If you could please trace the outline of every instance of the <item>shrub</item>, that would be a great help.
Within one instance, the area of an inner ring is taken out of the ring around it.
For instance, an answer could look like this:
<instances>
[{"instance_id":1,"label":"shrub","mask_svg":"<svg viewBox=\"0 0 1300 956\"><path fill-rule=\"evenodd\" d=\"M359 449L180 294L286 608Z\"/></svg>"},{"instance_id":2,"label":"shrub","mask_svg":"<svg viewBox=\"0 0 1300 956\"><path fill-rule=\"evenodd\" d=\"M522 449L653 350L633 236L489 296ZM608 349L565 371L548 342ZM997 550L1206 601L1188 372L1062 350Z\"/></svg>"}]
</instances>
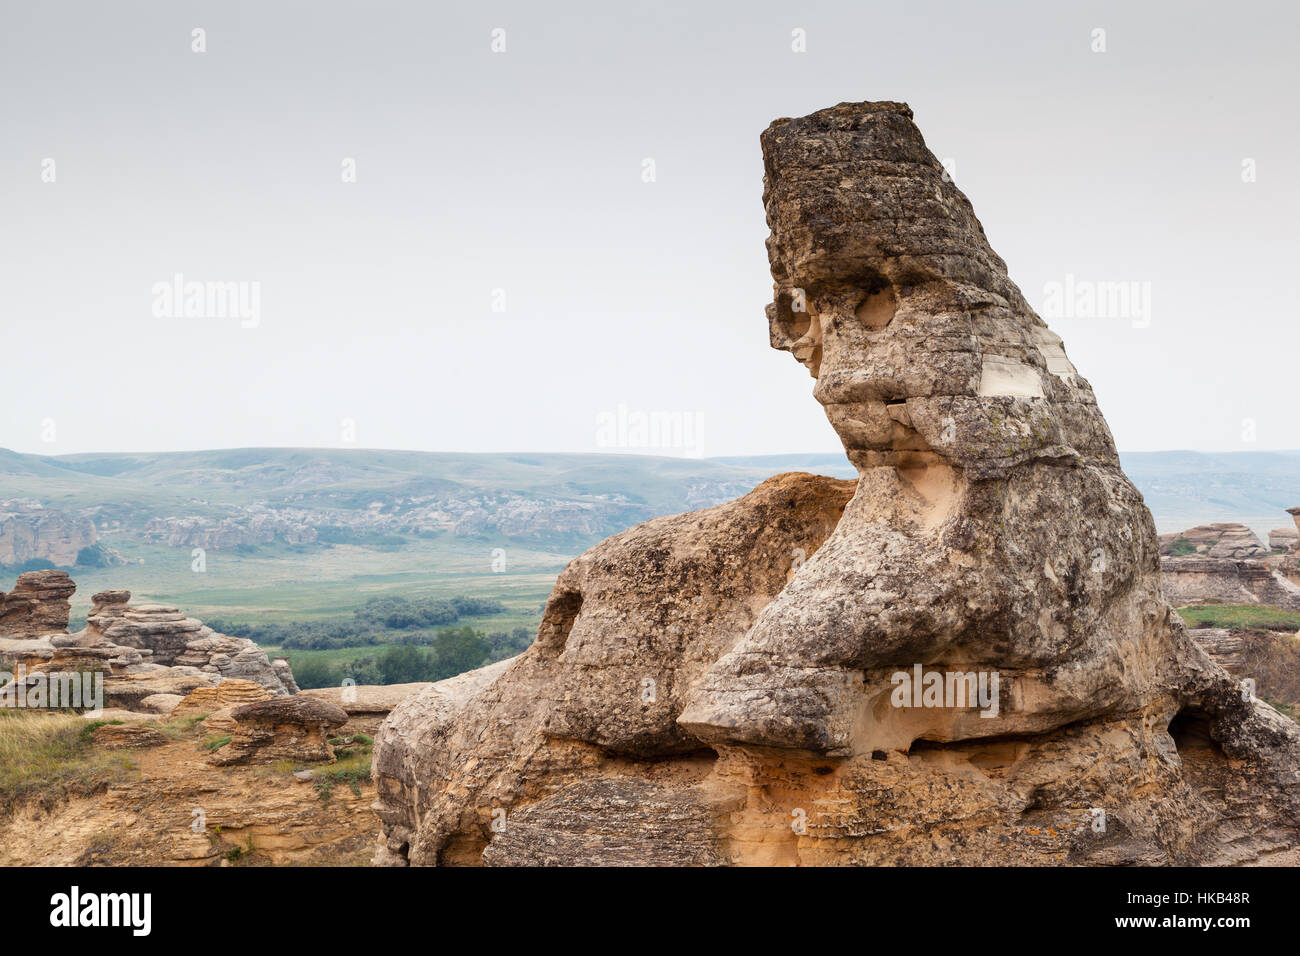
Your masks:
<instances>
[{"instance_id":1,"label":"shrub","mask_svg":"<svg viewBox=\"0 0 1300 956\"><path fill-rule=\"evenodd\" d=\"M444 630L439 635L432 654L432 674L427 680L441 680L482 666L488 659L489 647L480 633L467 626L461 628Z\"/></svg>"},{"instance_id":2,"label":"shrub","mask_svg":"<svg viewBox=\"0 0 1300 956\"><path fill-rule=\"evenodd\" d=\"M304 658L297 662L290 660L291 667L296 683L303 689L309 689L338 686L341 682L340 670L337 665L333 665L325 661L317 659Z\"/></svg>"},{"instance_id":3,"label":"shrub","mask_svg":"<svg viewBox=\"0 0 1300 956\"><path fill-rule=\"evenodd\" d=\"M382 684L394 684L418 682L430 679L428 675L433 667L430 654L413 645L397 645L387 649L380 658L378 665Z\"/></svg>"},{"instance_id":4,"label":"shrub","mask_svg":"<svg viewBox=\"0 0 1300 956\"><path fill-rule=\"evenodd\" d=\"M76 554L75 563L76 567L91 568L103 568L109 565L107 553L102 546L98 544L82 548Z\"/></svg>"}]
</instances>

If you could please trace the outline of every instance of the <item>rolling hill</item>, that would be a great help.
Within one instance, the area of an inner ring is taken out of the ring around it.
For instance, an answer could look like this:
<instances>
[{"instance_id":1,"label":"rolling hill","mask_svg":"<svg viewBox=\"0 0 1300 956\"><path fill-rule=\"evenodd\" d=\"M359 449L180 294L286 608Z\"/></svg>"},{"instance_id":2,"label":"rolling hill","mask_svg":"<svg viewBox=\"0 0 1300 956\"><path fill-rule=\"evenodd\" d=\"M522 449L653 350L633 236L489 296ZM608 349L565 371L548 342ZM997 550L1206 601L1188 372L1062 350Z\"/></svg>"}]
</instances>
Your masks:
<instances>
[{"instance_id":1,"label":"rolling hill","mask_svg":"<svg viewBox=\"0 0 1300 956\"><path fill-rule=\"evenodd\" d=\"M74 606L83 611L93 592L107 586L131 588L142 599L178 604L197 614L232 620L297 620L345 613L377 594L441 597L463 594L500 598L510 607L499 626L532 626L557 573L570 558L607 536L655 516L707 507L737 497L776 472L800 470L851 478L853 470L839 453L698 459L596 454L467 454L351 449L248 448L187 452L36 456L0 449L0 508L11 521L31 520L33 513L64 513L92 523L103 565L73 568L79 587ZM1284 508L1300 503L1300 452L1208 453L1174 451L1124 454L1122 462L1150 505L1162 532L1209 521L1240 520L1262 533L1288 523ZM7 574L17 573L15 555L0 555Z\"/></svg>"}]
</instances>

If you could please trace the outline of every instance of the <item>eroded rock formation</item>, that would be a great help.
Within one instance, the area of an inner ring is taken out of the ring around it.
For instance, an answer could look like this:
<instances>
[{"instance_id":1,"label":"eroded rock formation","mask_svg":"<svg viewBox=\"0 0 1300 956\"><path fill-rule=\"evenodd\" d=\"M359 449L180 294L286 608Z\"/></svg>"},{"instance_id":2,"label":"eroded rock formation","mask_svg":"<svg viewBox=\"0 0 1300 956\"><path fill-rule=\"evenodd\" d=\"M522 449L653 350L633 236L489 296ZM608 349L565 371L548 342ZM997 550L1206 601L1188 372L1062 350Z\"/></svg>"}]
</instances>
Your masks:
<instances>
[{"instance_id":1,"label":"eroded rock formation","mask_svg":"<svg viewBox=\"0 0 1300 956\"><path fill-rule=\"evenodd\" d=\"M1297 540L1289 545L1278 563L1278 572L1292 583L1300 585L1300 507L1286 509L1292 517L1297 531Z\"/></svg>"},{"instance_id":2,"label":"eroded rock formation","mask_svg":"<svg viewBox=\"0 0 1300 956\"><path fill-rule=\"evenodd\" d=\"M77 588L66 571L41 570L22 573L18 577L14 590L7 594L0 592L0 636L26 638L35 638L43 635L66 631L70 614L70 598Z\"/></svg>"},{"instance_id":3,"label":"eroded rock formation","mask_svg":"<svg viewBox=\"0 0 1300 956\"><path fill-rule=\"evenodd\" d=\"M1244 524L1232 522L1223 522L1198 526L1184 531L1161 535L1159 539L1161 554L1177 556L1196 553L1212 558L1239 560L1266 556L1269 550L1254 532Z\"/></svg>"},{"instance_id":4,"label":"eroded rock formation","mask_svg":"<svg viewBox=\"0 0 1300 956\"><path fill-rule=\"evenodd\" d=\"M1291 552L1295 551L1300 541L1300 534L1295 527L1284 527L1270 530L1268 537L1268 546L1272 551Z\"/></svg>"},{"instance_id":5,"label":"eroded rock formation","mask_svg":"<svg viewBox=\"0 0 1300 956\"><path fill-rule=\"evenodd\" d=\"M1160 562L1165 597L1172 604L1179 607L1203 604L1261 604L1300 612L1300 587L1272 567L1265 559L1238 560L1189 554L1184 556L1162 556Z\"/></svg>"},{"instance_id":6,"label":"eroded rock formation","mask_svg":"<svg viewBox=\"0 0 1300 956\"><path fill-rule=\"evenodd\" d=\"M359 733L373 735L381 722L402 701L426 690L433 685L427 682L405 684L346 686L310 689L301 692L303 696L316 698L340 707L348 716L348 723L339 730L340 735Z\"/></svg>"},{"instance_id":7,"label":"eroded rock formation","mask_svg":"<svg viewBox=\"0 0 1300 956\"><path fill-rule=\"evenodd\" d=\"M92 672L103 674L104 703L110 708L158 714L196 689L218 685L227 680L249 681L263 688L268 696L287 696L298 692L287 661L270 662L256 642L220 634L173 608L153 605L130 605L130 591L110 590L94 594L86 628L74 634L66 633L70 598L76 586L64 571L43 571L21 574L16 588L0 604L0 670L10 675L26 674L26 685L41 681L41 675ZM23 692L16 678L5 693L11 696Z\"/></svg>"},{"instance_id":8,"label":"eroded rock formation","mask_svg":"<svg viewBox=\"0 0 1300 956\"><path fill-rule=\"evenodd\" d=\"M19 565L33 559L43 559L57 565L70 566L75 563L82 549L94 545L98 539L94 523L89 516L44 508L39 501L28 499L8 499L0 502L0 564Z\"/></svg>"},{"instance_id":9,"label":"eroded rock formation","mask_svg":"<svg viewBox=\"0 0 1300 956\"><path fill-rule=\"evenodd\" d=\"M340 708L327 702L299 695L273 698L236 707L231 714L235 727L229 744L215 752L211 760L217 766L250 763L267 763L279 760L314 762L332 762L336 759L328 741L331 731L347 723L347 714Z\"/></svg>"},{"instance_id":10,"label":"eroded rock formation","mask_svg":"<svg viewBox=\"0 0 1300 956\"><path fill-rule=\"evenodd\" d=\"M926 147L905 104L861 102L775 122L762 136L774 301L768 309L772 345L792 353L816 379L814 391L859 473L857 484L804 475L778 475L739 500L704 511L651 521L610 538L570 563L556 583L535 643L518 658L439 683L397 706L379 730L373 763L384 835L377 862L431 864L755 863L854 864L1245 862L1296 847L1300 728L1244 691L1192 641L1162 596L1157 538L1150 514L1124 473L1090 387L1006 274L967 201Z\"/></svg>"},{"instance_id":11,"label":"eroded rock formation","mask_svg":"<svg viewBox=\"0 0 1300 956\"><path fill-rule=\"evenodd\" d=\"M231 734L236 729L232 713L237 707L273 698L271 692L256 682L238 679L227 679L216 685L208 685L195 689L177 703L170 712L173 718L204 716L204 730L213 735Z\"/></svg>"},{"instance_id":12,"label":"eroded rock formation","mask_svg":"<svg viewBox=\"0 0 1300 956\"><path fill-rule=\"evenodd\" d=\"M297 693L297 687L286 662L273 664L262 649L253 641L217 633L197 619L189 617L173 607L158 605L130 605L130 591L112 590L94 595L83 643L107 642L114 645L141 649L149 652L152 664L185 668L221 679L252 680L278 695Z\"/></svg>"}]
</instances>

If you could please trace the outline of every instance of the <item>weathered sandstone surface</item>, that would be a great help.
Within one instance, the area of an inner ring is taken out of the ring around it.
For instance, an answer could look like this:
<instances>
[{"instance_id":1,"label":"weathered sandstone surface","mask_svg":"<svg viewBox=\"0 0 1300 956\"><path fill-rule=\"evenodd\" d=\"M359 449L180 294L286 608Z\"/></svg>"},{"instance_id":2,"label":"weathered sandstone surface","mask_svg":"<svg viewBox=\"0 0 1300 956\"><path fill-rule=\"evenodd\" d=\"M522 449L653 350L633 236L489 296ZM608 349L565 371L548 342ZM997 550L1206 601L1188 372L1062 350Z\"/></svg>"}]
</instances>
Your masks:
<instances>
[{"instance_id":1,"label":"weathered sandstone surface","mask_svg":"<svg viewBox=\"0 0 1300 956\"><path fill-rule=\"evenodd\" d=\"M433 685L428 682L384 685L349 685L301 691L302 696L315 698L339 706L346 714L349 720L337 733L344 735L362 733L372 736L385 717L404 700L423 692Z\"/></svg>"},{"instance_id":2,"label":"weathered sandstone surface","mask_svg":"<svg viewBox=\"0 0 1300 956\"><path fill-rule=\"evenodd\" d=\"M233 733L237 730L232 711L241 706L273 698L272 693L259 683L238 679L225 679L219 684L202 686L192 691L176 704L169 714L174 718L194 717L203 716L203 728L206 733L218 736Z\"/></svg>"},{"instance_id":3,"label":"weathered sandstone surface","mask_svg":"<svg viewBox=\"0 0 1300 956\"><path fill-rule=\"evenodd\" d=\"M66 631L70 613L69 599L76 589L67 572L55 570L28 571L19 575L14 590L7 595L0 591L0 636L15 637L38 637L42 635Z\"/></svg>"},{"instance_id":4,"label":"weathered sandstone surface","mask_svg":"<svg viewBox=\"0 0 1300 956\"><path fill-rule=\"evenodd\" d=\"M1208 557L1238 560L1265 556L1269 550L1253 531L1243 524L1226 522L1198 526L1181 532L1175 532L1160 536L1160 554L1173 555L1197 553Z\"/></svg>"},{"instance_id":5,"label":"weathered sandstone surface","mask_svg":"<svg viewBox=\"0 0 1300 956\"><path fill-rule=\"evenodd\" d=\"M368 780L325 788L321 780L263 765L212 766L209 751L198 744L208 735L198 728L160 733L146 715L107 711L101 719L120 719L125 722L97 727L93 734L97 747L116 750L119 762L132 765L101 790L91 793L41 795L0 811L0 866L154 866L365 865L371 853L379 823L369 807L374 791Z\"/></svg>"},{"instance_id":6,"label":"weathered sandstone surface","mask_svg":"<svg viewBox=\"0 0 1300 956\"><path fill-rule=\"evenodd\" d=\"M1300 507L1287 509L1288 513L1292 516L1297 530L1297 540L1291 544L1279 562L1277 570L1283 576L1293 583L1300 585Z\"/></svg>"},{"instance_id":7,"label":"weathered sandstone surface","mask_svg":"<svg viewBox=\"0 0 1300 956\"><path fill-rule=\"evenodd\" d=\"M296 693L297 687L285 662L270 663L265 653L254 641L216 633L197 619L188 617L176 608L157 605L130 605L130 591L114 590L95 594L82 643L90 644L106 642L112 645L139 649L148 653L151 664L188 670L210 678L254 681L277 695Z\"/></svg>"},{"instance_id":8,"label":"weathered sandstone surface","mask_svg":"<svg viewBox=\"0 0 1300 956\"><path fill-rule=\"evenodd\" d=\"M344 725L348 715L340 708L327 702L299 695L269 699L236 707L231 714L235 726L231 742L213 754L212 763L219 766L248 763L268 763L280 760L299 762L332 762L336 759L328 740L332 731Z\"/></svg>"},{"instance_id":9,"label":"weathered sandstone surface","mask_svg":"<svg viewBox=\"0 0 1300 956\"><path fill-rule=\"evenodd\" d=\"M1267 561L1260 559L1238 560L1191 554L1177 557L1161 556L1160 562L1165 598L1176 606L1213 603L1230 604L1262 604L1300 612L1300 587L1271 567Z\"/></svg>"},{"instance_id":10,"label":"weathered sandstone surface","mask_svg":"<svg viewBox=\"0 0 1300 956\"><path fill-rule=\"evenodd\" d=\"M1287 552L1294 551L1300 541L1300 533L1294 528L1283 528L1270 530L1268 538L1268 545L1271 550Z\"/></svg>"},{"instance_id":11,"label":"weathered sandstone surface","mask_svg":"<svg viewBox=\"0 0 1300 956\"><path fill-rule=\"evenodd\" d=\"M573 561L559 577L534 644L519 657L435 685L395 707L377 734L373 764L383 836L376 861L400 864L715 864L1230 863L1254 861L1296 847L1300 727L1248 694L1193 641L1162 596L1157 538L1150 514L1124 473L1090 387L1009 278L966 200L925 145L905 104L860 102L773 123L762 138L774 303L767 309L772 345L792 353L816 379L814 390L860 476L856 484L805 475L778 475L739 500L700 512L654 520L614 536Z\"/></svg>"},{"instance_id":12,"label":"weathered sandstone surface","mask_svg":"<svg viewBox=\"0 0 1300 956\"><path fill-rule=\"evenodd\" d=\"M94 741L100 746L110 750L123 749L134 749L158 746L168 743L168 739L162 732L142 722L109 723L94 727L92 734Z\"/></svg>"}]
</instances>

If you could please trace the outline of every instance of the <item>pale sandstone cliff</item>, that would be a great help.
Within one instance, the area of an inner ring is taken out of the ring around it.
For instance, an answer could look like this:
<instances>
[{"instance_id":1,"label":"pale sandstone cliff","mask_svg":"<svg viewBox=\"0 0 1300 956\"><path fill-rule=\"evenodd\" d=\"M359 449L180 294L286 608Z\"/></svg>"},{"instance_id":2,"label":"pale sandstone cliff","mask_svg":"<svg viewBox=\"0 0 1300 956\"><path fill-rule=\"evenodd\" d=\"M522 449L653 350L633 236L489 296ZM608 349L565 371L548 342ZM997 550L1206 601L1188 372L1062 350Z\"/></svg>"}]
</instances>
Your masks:
<instances>
[{"instance_id":1,"label":"pale sandstone cliff","mask_svg":"<svg viewBox=\"0 0 1300 956\"><path fill-rule=\"evenodd\" d=\"M75 562L81 549L95 544L98 537L93 521L87 516L42 507L39 502L28 499L10 499L0 503L0 564L19 565L32 559L43 559L57 565L71 566Z\"/></svg>"},{"instance_id":2,"label":"pale sandstone cliff","mask_svg":"<svg viewBox=\"0 0 1300 956\"><path fill-rule=\"evenodd\" d=\"M1289 853L1296 845L1300 728L1248 694L1192 641L1162 596L1154 522L1121 467L1090 387L1009 278L967 202L926 147L904 104L862 102L774 123L762 137L774 301L768 310L772 345L791 352L816 378L815 392L860 474L857 484L782 474L729 505L646 523L609 539L573 561L557 581L535 644L518 658L438 684L398 706L378 731L373 765L384 832L376 861L401 864L738 864L1236 863ZM904 701L893 692L914 671L997 676L993 707L952 699Z\"/></svg>"},{"instance_id":3,"label":"pale sandstone cliff","mask_svg":"<svg viewBox=\"0 0 1300 956\"><path fill-rule=\"evenodd\" d=\"M1261 604L1300 612L1300 586L1286 573L1296 560L1292 554L1273 555L1250 529L1240 523L1216 523L1160 536L1161 570L1165 598L1176 607L1205 604ZM1269 541L1277 540L1275 531Z\"/></svg>"},{"instance_id":4,"label":"pale sandstone cliff","mask_svg":"<svg viewBox=\"0 0 1300 956\"><path fill-rule=\"evenodd\" d=\"M1266 605L1300 612L1300 586L1277 571L1264 559L1237 560L1196 555L1164 556L1160 559L1165 598L1177 607L1204 604L1221 604Z\"/></svg>"}]
</instances>

